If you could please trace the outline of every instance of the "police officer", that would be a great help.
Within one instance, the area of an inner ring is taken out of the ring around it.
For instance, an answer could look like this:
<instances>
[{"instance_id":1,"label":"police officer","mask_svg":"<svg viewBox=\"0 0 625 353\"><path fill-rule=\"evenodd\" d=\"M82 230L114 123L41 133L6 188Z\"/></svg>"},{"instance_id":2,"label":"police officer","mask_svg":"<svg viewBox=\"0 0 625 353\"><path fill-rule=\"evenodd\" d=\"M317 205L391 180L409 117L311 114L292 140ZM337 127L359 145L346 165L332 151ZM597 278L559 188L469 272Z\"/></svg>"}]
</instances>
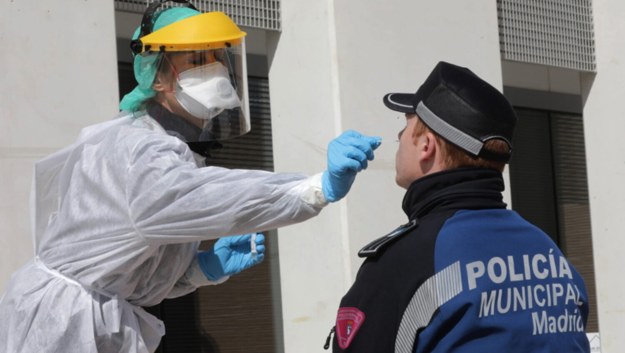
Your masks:
<instances>
[{"instance_id":1,"label":"police officer","mask_svg":"<svg viewBox=\"0 0 625 353\"><path fill-rule=\"evenodd\" d=\"M468 69L440 61L416 93L389 93L382 99L388 108L405 114L406 126L399 134L399 146L396 156L396 183L407 190L402 205L409 222L365 247L358 254L366 259L359 271L354 284L341 301L334 329L333 352L373 352L418 353L427 352L589 352L589 345L584 331L588 313L588 300L583 280L549 236L506 207L501 194L504 189L502 172L512 152L512 139L516 118L511 106L501 93Z\"/></svg>"}]
</instances>

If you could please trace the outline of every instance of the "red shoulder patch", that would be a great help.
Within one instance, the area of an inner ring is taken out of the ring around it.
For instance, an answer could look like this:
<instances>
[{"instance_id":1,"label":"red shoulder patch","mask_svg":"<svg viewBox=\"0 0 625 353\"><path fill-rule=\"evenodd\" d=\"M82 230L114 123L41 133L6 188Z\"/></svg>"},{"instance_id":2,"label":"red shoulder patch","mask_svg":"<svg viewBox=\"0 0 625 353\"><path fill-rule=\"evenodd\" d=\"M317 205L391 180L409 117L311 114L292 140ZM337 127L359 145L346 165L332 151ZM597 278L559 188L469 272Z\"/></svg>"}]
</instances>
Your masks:
<instances>
[{"instance_id":1,"label":"red shoulder patch","mask_svg":"<svg viewBox=\"0 0 625 353\"><path fill-rule=\"evenodd\" d=\"M336 322L336 332L335 332L338 344L341 349L345 349L348 348L365 319L365 314L357 308L353 307L343 307L339 309Z\"/></svg>"}]
</instances>

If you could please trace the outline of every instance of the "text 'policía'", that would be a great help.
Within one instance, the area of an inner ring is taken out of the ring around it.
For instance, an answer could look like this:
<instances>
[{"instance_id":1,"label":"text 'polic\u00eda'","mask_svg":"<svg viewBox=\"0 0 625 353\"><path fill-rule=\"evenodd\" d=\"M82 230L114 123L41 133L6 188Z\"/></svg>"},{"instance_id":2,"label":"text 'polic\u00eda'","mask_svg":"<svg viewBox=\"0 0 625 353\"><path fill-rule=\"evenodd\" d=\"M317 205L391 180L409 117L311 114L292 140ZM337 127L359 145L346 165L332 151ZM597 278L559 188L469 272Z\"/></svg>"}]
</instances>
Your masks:
<instances>
[{"instance_id":1,"label":"text 'polic\u00eda'","mask_svg":"<svg viewBox=\"0 0 625 353\"><path fill-rule=\"evenodd\" d=\"M479 317L483 318L509 314L514 312L525 311L531 312L533 335L563 332L582 332L584 328L580 307L583 303L580 290L573 281L573 273L569 264L564 256L557 254L551 249L548 253L526 254L513 256L493 257L486 261L474 261L466 264L465 267L469 291L480 288L480 302Z\"/></svg>"}]
</instances>

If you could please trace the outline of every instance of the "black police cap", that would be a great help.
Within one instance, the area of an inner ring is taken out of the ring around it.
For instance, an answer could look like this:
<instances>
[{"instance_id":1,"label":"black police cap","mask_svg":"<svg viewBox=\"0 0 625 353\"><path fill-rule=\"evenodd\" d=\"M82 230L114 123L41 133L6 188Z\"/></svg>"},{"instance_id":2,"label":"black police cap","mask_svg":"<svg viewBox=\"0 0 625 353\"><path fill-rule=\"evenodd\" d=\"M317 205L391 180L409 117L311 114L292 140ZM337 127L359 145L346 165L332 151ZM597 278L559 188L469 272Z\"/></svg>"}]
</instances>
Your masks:
<instances>
[{"instance_id":1,"label":"black police cap","mask_svg":"<svg viewBox=\"0 0 625 353\"><path fill-rule=\"evenodd\" d=\"M512 138L517 118L511 105L502 93L468 69L445 62L439 62L423 84L419 88L416 93L390 93L384 96L383 101L388 108L403 113L416 113L423 122L432 130L451 143L459 147L474 156L478 156L486 159L506 161L510 158L512 149ZM505 141L509 147L509 151L502 155L493 153L484 149L484 143L492 139L499 139Z\"/></svg>"}]
</instances>

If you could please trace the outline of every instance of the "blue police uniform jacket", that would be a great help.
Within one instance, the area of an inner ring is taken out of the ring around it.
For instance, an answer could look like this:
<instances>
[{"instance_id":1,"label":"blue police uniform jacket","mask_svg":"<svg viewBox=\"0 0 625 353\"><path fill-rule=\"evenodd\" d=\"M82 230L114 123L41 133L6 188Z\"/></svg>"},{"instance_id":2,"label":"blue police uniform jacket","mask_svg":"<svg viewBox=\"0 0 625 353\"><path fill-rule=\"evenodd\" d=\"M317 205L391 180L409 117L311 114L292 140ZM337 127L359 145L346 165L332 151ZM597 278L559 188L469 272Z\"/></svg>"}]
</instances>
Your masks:
<instances>
[{"instance_id":1,"label":"blue police uniform jacket","mask_svg":"<svg viewBox=\"0 0 625 353\"><path fill-rule=\"evenodd\" d=\"M415 181L408 189L403 202L403 209L411 222L392 233L375 241L360 252L368 257L361 267L353 285L341 302L334 329L333 352L391 352L402 353L443 352L447 353L504 352L590 352L585 330L588 313L588 298L583 279L548 235L506 207L501 195L504 185L501 173L495 170L476 168L463 168L432 174Z\"/></svg>"}]
</instances>

